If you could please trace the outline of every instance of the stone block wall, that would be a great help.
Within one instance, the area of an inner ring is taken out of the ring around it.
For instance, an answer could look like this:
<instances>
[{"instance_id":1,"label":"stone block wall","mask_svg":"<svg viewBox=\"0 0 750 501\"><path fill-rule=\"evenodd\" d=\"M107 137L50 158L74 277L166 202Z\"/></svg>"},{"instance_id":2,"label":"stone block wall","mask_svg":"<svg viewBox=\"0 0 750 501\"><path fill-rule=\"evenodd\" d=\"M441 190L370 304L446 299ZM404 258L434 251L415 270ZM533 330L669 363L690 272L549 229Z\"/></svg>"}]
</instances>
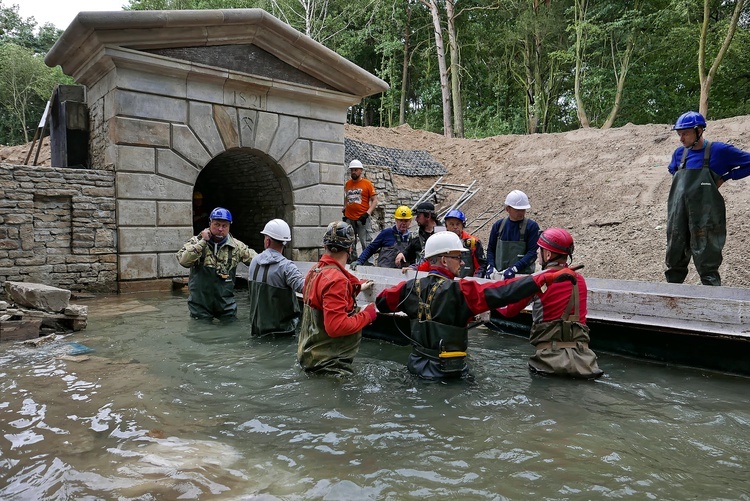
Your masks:
<instances>
[{"instance_id":1,"label":"stone block wall","mask_svg":"<svg viewBox=\"0 0 750 501\"><path fill-rule=\"evenodd\" d=\"M63 168L37 167L0 164L0 284L10 281L42 283L75 291L111 292L117 289L117 261L115 235L115 185L113 172Z\"/></svg>"}]
</instances>

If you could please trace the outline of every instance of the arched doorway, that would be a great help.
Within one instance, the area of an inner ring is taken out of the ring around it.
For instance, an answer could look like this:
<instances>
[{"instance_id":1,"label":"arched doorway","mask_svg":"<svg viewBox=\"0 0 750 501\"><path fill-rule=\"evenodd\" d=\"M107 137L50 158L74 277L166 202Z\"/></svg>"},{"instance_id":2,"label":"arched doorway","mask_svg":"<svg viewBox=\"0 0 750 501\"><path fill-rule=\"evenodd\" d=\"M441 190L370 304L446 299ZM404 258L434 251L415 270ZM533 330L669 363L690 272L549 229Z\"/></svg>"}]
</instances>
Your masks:
<instances>
[{"instance_id":1,"label":"arched doorway","mask_svg":"<svg viewBox=\"0 0 750 501\"><path fill-rule=\"evenodd\" d=\"M290 226L294 226L292 190L287 177L283 170L270 156L259 150L248 148L232 148L216 156L201 171L194 186L193 199L194 235L205 228L208 222L207 217L211 210L218 206L226 208L231 212L233 219L231 234L259 252L263 250L263 239L260 233L267 221L274 218L284 219ZM196 197L199 192L202 200L198 205ZM287 248L292 249L294 241Z\"/></svg>"}]
</instances>

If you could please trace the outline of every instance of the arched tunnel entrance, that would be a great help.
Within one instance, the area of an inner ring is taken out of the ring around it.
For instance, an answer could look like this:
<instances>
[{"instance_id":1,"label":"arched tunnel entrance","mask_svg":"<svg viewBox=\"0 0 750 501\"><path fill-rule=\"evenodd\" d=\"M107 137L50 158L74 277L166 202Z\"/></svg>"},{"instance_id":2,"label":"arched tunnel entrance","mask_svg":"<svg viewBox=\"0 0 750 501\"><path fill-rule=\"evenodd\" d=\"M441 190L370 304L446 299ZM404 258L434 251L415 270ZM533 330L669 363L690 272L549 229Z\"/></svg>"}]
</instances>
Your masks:
<instances>
[{"instance_id":1,"label":"arched tunnel entrance","mask_svg":"<svg viewBox=\"0 0 750 501\"><path fill-rule=\"evenodd\" d=\"M233 219L231 234L260 253L263 249L263 239L260 233L267 221L274 218L282 218L293 228L293 201L291 187L284 171L271 157L259 150L248 148L233 148L216 156L202 169L195 183L193 194L193 223L194 235L208 226L208 216L214 207L224 207L231 212ZM287 248L291 249L294 244L293 240Z\"/></svg>"}]
</instances>

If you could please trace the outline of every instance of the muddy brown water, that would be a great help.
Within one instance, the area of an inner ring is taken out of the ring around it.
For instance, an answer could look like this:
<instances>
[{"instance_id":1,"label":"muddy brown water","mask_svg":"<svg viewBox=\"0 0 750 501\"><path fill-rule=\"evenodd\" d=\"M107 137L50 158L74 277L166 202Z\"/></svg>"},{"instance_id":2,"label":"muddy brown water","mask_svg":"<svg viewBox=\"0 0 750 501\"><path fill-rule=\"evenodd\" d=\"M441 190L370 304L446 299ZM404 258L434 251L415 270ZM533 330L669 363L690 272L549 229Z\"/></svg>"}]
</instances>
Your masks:
<instances>
[{"instance_id":1,"label":"muddy brown water","mask_svg":"<svg viewBox=\"0 0 750 501\"><path fill-rule=\"evenodd\" d=\"M126 295L79 302L90 306L88 329L35 349L7 343L0 346L0 498L5 500L72 499L332 499L345 500L376 499L747 499L750 488L750 406L745 378L601 355L599 363L607 374L595 383L530 377L525 364L531 348L523 339L478 328L472 331L470 352L475 381L446 384L421 382L404 369L409 348L364 339L353 377L345 381L304 376L295 364L295 341L248 339L245 292L239 291L240 321L230 325L209 325L188 319L184 293ZM93 350L86 361L74 362L59 358L82 346Z\"/></svg>"}]
</instances>

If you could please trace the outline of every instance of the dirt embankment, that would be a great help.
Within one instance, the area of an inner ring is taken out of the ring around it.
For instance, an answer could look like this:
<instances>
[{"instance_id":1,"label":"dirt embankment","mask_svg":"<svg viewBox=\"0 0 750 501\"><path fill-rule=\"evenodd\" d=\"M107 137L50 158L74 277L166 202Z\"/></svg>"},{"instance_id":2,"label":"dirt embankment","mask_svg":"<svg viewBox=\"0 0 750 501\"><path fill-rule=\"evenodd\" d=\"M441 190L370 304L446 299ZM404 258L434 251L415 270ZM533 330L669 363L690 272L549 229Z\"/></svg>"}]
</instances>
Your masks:
<instances>
[{"instance_id":1,"label":"dirt embankment","mask_svg":"<svg viewBox=\"0 0 750 501\"><path fill-rule=\"evenodd\" d=\"M629 125L611 130L583 129L564 133L502 136L480 139L448 139L436 134L413 130L406 126L389 129L347 126L346 137L388 147L426 150L450 171L445 181L466 184L476 180L480 191L462 207L468 218L470 233L482 222L480 216L490 209L493 214L503 209L505 195L514 188L528 193L532 207L528 214L543 227L560 226L570 230L576 241L575 262L586 264L585 273L588 277L653 281L664 281L664 255L666 243L666 204L671 178L666 168L672 153L679 144L676 134L666 125ZM727 204L728 232L723 264L720 269L724 286L750 287L750 268L747 247L750 242L750 188L748 179L727 182L721 189ZM750 115L709 122L706 135L709 139L730 143L744 150L750 150ZM427 190L434 181L433 177L416 183L411 178L396 178L400 186ZM491 222L475 232L485 243L488 238ZM691 264L687 283L699 284L700 280Z\"/></svg>"}]
</instances>

